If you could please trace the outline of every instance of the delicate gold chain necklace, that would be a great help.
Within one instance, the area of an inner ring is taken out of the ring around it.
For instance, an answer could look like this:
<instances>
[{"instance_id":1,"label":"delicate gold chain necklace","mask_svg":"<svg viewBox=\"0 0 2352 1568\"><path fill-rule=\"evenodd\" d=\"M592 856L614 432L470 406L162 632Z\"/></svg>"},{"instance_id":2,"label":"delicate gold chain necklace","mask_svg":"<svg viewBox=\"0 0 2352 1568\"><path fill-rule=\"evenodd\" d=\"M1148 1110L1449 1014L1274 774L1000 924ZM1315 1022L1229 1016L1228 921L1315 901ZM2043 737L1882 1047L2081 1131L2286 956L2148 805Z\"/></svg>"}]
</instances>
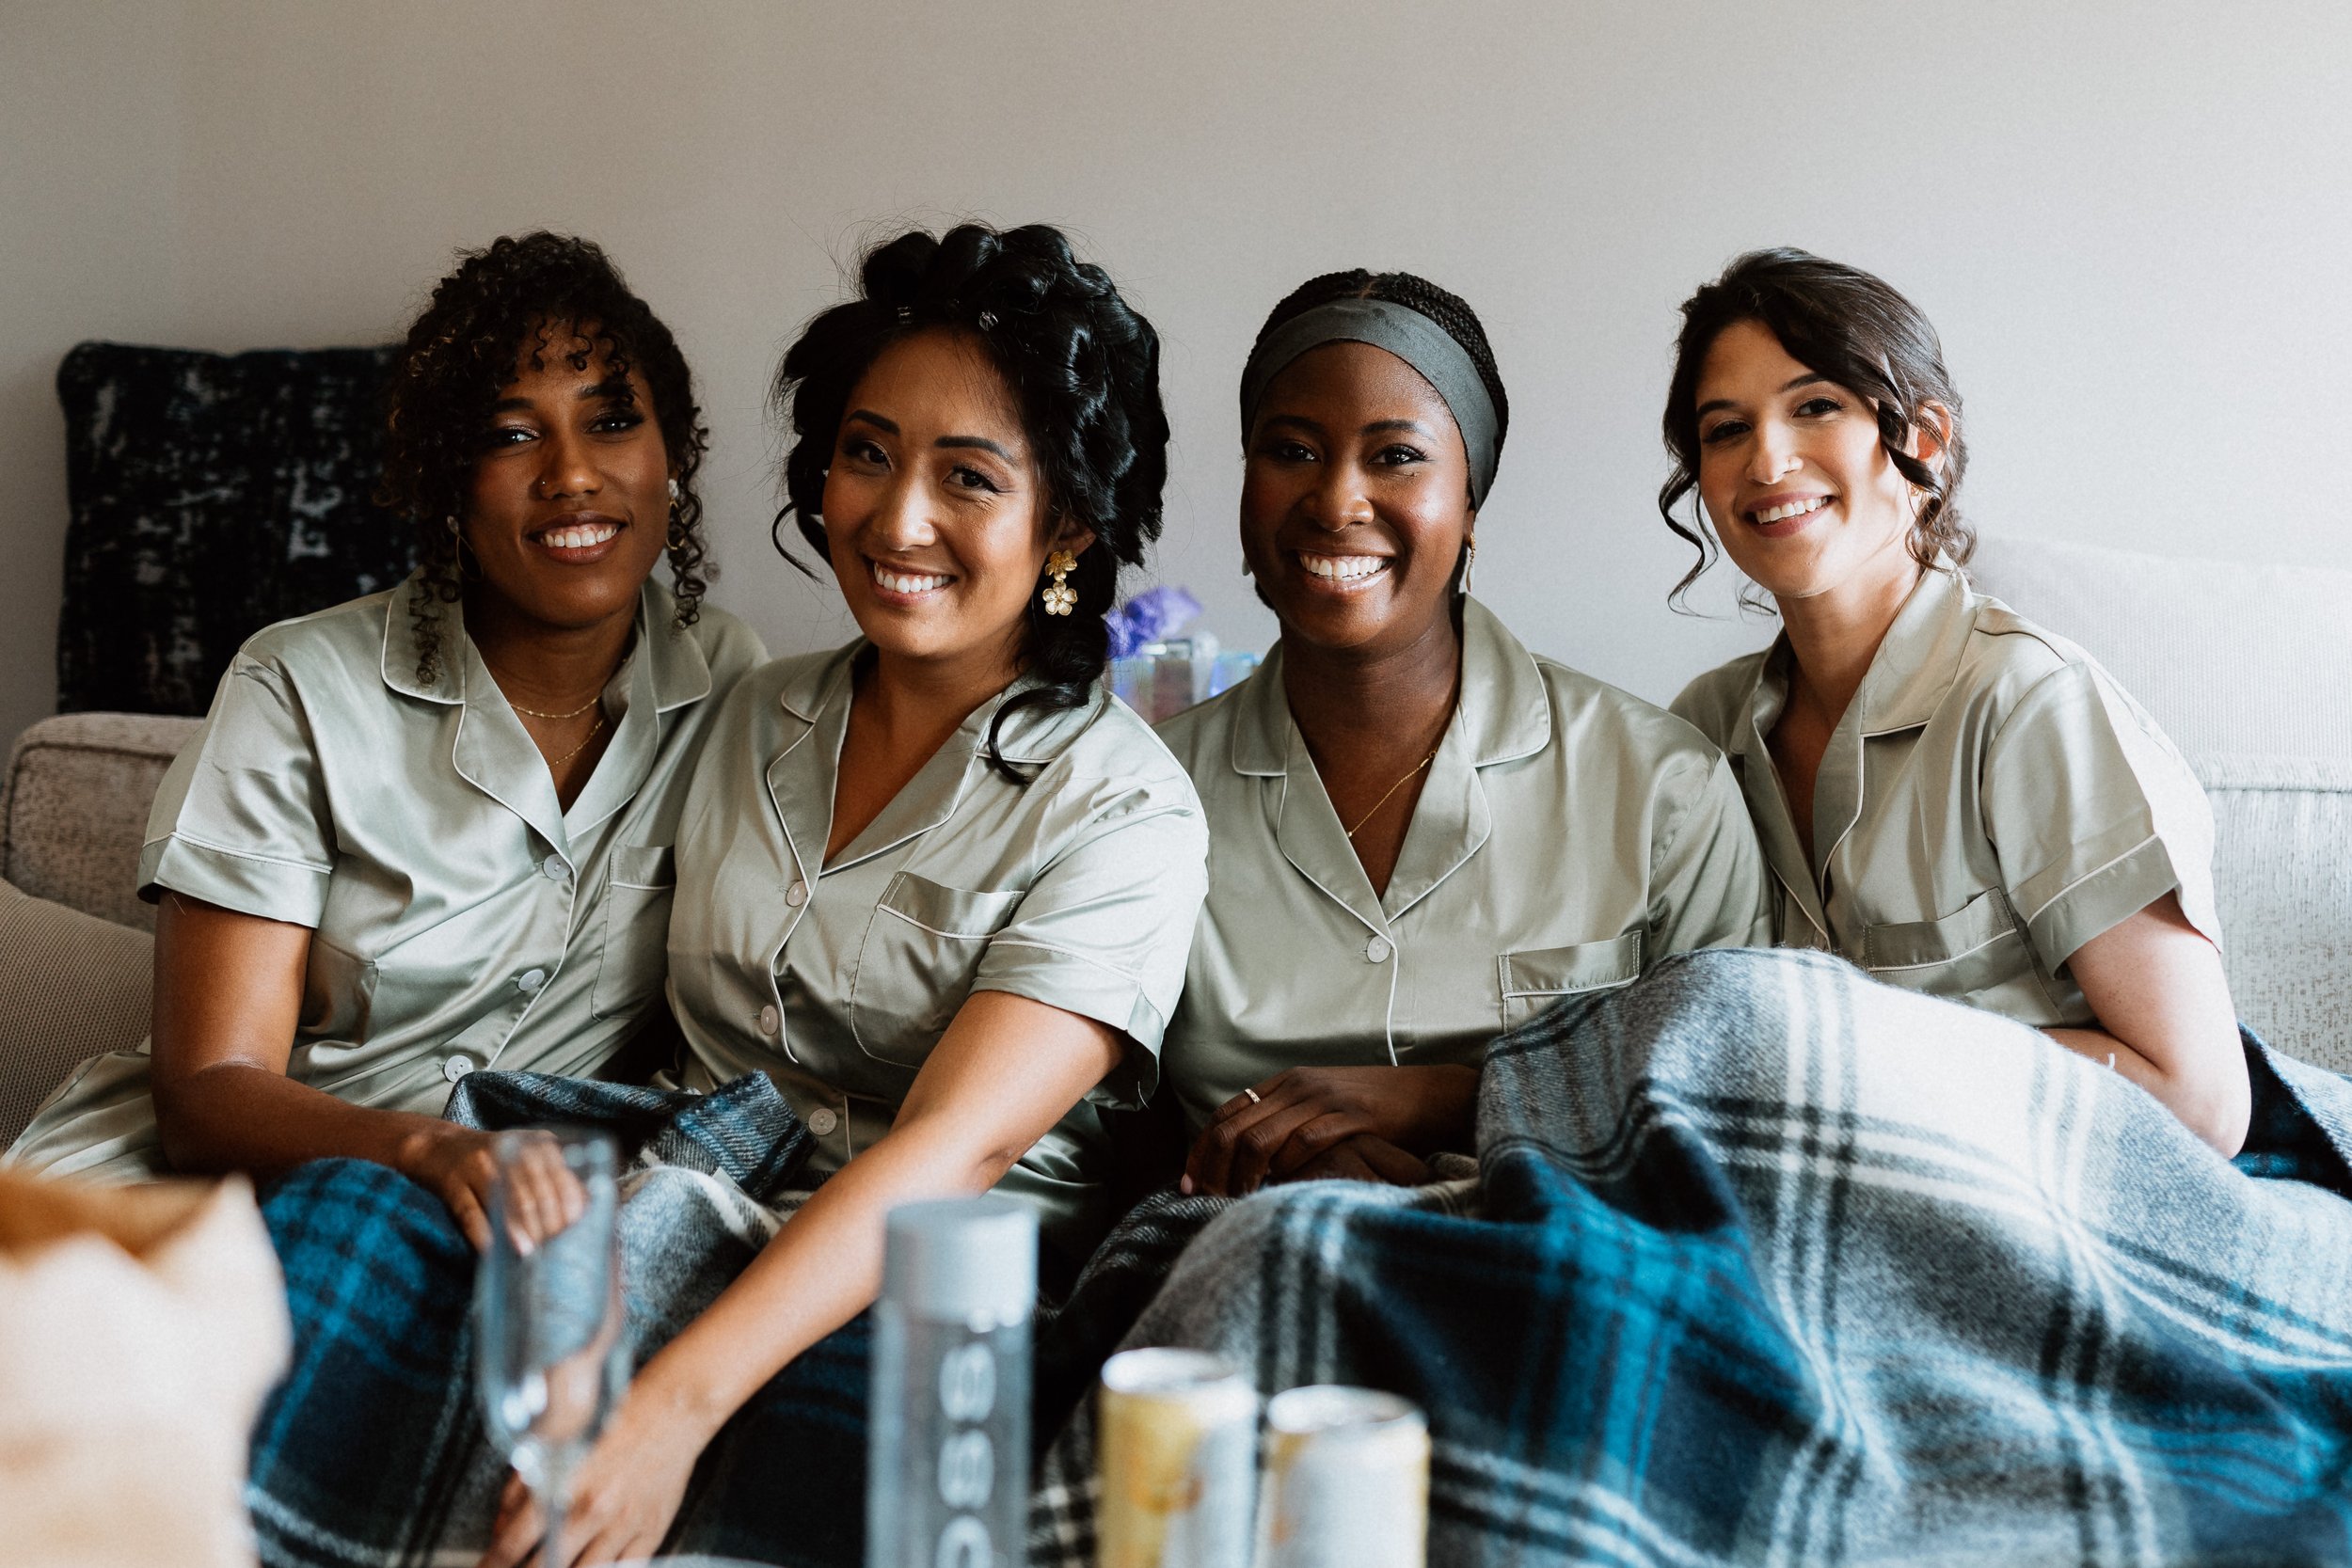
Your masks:
<instances>
[{"instance_id":1,"label":"delicate gold chain necklace","mask_svg":"<svg viewBox=\"0 0 2352 1568\"><path fill-rule=\"evenodd\" d=\"M579 754L604 729L606 722L605 715L599 714L597 720L586 736L580 743L561 756L550 760L549 765L551 769L559 768Z\"/></svg>"},{"instance_id":2,"label":"delicate gold chain necklace","mask_svg":"<svg viewBox=\"0 0 2352 1568\"><path fill-rule=\"evenodd\" d=\"M601 699L601 688L598 692L575 709L561 713L543 711L527 707L508 698L510 705L516 713L545 720L559 721L573 719L585 712Z\"/></svg>"},{"instance_id":3,"label":"delicate gold chain necklace","mask_svg":"<svg viewBox=\"0 0 2352 1568\"><path fill-rule=\"evenodd\" d=\"M1345 835L1351 842L1356 835L1403 785L1432 764L1438 752L1434 748L1431 752L1397 780L1359 819L1356 825L1345 830Z\"/></svg>"}]
</instances>

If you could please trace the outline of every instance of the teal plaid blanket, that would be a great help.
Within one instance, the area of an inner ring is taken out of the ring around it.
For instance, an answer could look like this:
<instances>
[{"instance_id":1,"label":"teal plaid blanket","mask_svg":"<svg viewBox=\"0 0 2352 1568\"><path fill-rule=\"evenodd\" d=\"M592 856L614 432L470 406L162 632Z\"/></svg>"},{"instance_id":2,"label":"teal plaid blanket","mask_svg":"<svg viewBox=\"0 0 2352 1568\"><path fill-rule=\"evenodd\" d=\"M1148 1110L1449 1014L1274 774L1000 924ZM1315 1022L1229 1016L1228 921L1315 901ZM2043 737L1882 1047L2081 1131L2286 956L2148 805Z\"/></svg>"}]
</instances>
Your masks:
<instances>
[{"instance_id":1,"label":"teal plaid blanket","mask_svg":"<svg viewBox=\"0 0 2352 1568\"><path fill-rule=\"evenodd\" d=\"M2236 1167L2208 1150L2139 1088L2017 1024L1886 987L1820 955L1718 951L1670 958L1636 988L1555 1011L1491 1047L1481 1096L1478 1181L1410 1192L1317 1182L1233 1202L1162 1197L1131 1216L1082 1279L1062 1326L1074 1332L1094 1302L1145 1304L1123 1343L1194 1345L1228 1354L1266 1390L1331 1380L1398 1390L1426 1408L1433 1439L1431 1564L2306 1564L2352 1562L2352 1084L2247 1044L2258 1095L2256 1144ZM1092 1425L1083 1405L1047 1455L1033 1516L1031 1564L1074 1568L1092 1561Z\"/></svg>"},{"instance_id":2,"label":"teal plaid blanket","mask_svg":"<svg viewBox=\"0 0 2352 1568\"><path fill-rule=\"evenodd\" d=\"M1119 1343L1197 1344L1232 1356L1263 1388L1346 1381L1405 1392L1430 1414L1432 1564L2352 1564L2352 1084L2248 1044L2258 1093L2255 1144L2235 1165L2212 1154L2135 1085L1997 1018L1880 987L1833 958L1791 953L1713 952L1669 958L1637 987L1558 1010L1492 1046L1481 1098L1478 1179L1416 1191L1315 1182L1235 1202L1161 1196L1125 1220L1060 1308L1039 1318L1040 1432L1057 1433L1039 1469L1030 1560L1043 1568L1092 1561L1092 1425L1083 1389ZM498 1465L482 1449L466 1378L469 1252L432 1196L381 1168L334 1161L302 1170L267 1198L295 1322L295 1370L258 1429L250 1498L265 1563L358 1565L471 1560ZM648 1352L729 1280L762 1237L742 1205L791 1192L807 1134L760 1078L703 1100L484 1072L454 1109L478 1122L601 1121L640 1150L639 1184L626 1207L633 1335ZM674 1544L780 1564L858 1564L866 1342L861 1319L781 1373L707 1455Z\"/></svg>"}]
</instances>

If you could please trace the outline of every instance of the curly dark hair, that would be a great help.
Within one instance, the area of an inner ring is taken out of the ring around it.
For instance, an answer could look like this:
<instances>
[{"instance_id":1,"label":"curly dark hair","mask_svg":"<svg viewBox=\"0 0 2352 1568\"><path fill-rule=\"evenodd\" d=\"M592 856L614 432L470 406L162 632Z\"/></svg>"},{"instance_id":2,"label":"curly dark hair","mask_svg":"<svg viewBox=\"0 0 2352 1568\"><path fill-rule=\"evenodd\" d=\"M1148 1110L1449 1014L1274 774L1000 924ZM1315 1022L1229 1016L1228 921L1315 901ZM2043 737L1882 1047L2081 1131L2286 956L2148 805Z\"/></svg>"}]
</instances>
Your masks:
<instances>
[{"instance_id":1,"label":"curly dark hair","mask_svg":"<svg viewBox=\"0 0 2352 1568\"><path fill-rule=\"evenodd\" d=\"M667 555L675 588L677 627L694 624L709 578L696 477L708 442L689 367L670 330L628 286L600 246L585 239L538 231L499 238L485 249L461 252L458 266L438 283L395 360L387 394L387 431L380 503L409 517L419 535L420 562L430 592L419 596L416 624L421 681L437 680L439 668L438 606L458 600L467 576L452 520L464 516L471 475L493 403L526 362L536 370L566 327L571 345L559 351L579 370L598 359L616 379L634 368L643 373L678 487L667 534Z\"/></svg>"},{"instance_id":2,"label":"curly dark hair","mask_svg":"<svg viewBox=\"0 0 2352 1568\"><path fill-rule=\"evenodd\" d=\"M1701 506L1694 507L1692 527L1677 518L1674 508L1696 488L1700 453L1697 391L1707 355L1721 333L1740 322L1754 321L1772 333L1789 356L1873 404L1883 450L1904 479L1928 494L1906 541L1910 555L1925 568L1942 552L1964 566L1977 540L1955 503L1968 458L1960 419L1962 400L1943 359L1940 339L1922 312L1891 285L1870 274L1790 246L1745 252L1686 301L1661 428L1675 468L1660 491L1659 509L1670 529L1696 550L1698 560L1670 593L1669 603L1682 610L1687 591L1722 552ZM1940 467L1925 463L1903 450L1915 428L1925 429L1944 449ZM1741 602L1764 608L1763 602L1743 590Z\"/></svg>"},{"instance_id":3,"label":"curly dark hair","mask_svg":"<svg viewBox=\"0 0 2352 1568\"><path fill-rule=\"evenodd\" d=\"M1401 272L1375 273L1359 268L1323 274L1301 284L1274 307L1253 341L1252 354L1277 328L1311 309L1335 300L1367 299L1404 307L1434 322L1467 352L1493 404L1496 417L1496 453L1499 458L1508 432L1509 401L1491 345L1478 316L1464 299L1419 276ZM1452 581L1455 593L1460 593L1469 559L1467 543ZM1241 408L1242 440L1248 444L1252 408Z\"/></svg>"},{"instance_id":4,"label":"curly dark hair","mask_svg":"<svg viewBox=\"0 0 2352 1568\"><path fill-rule=\"evenodd\" d=\"M1022 708L1072 709L1089 701L1107 663L1109 639L1104 617L1115 602L1121 565L1139 566L1161 530L1168 425L1158 390L1159 340L1151 324L1123 299L1104 269L1076 260L1064 234L1048 225L1028 225L1002 231L965 223L938 237L921 230L906 232L868 249L860 265L858 296L814 317L783 356L772 396L792 435L784 467L785 504L771 525L771 538L787 561L807 572L780 537L787 516L820 558L831 560L820 511L826 477L850 393L886 346L914 334L943 329L969 336L984 349L1017 398L1044 483L1049 512L1092 530L1098 546L1082 552L1068 579L1078 600L1070 616L1047 615L1037 594L1029 596L1025 666L1042 682L1001 705L988 736L989 764L1005 778L1024 785L1031 778L1001 754L998 736L1008 718Z\"/></svg>"}]
</instances>

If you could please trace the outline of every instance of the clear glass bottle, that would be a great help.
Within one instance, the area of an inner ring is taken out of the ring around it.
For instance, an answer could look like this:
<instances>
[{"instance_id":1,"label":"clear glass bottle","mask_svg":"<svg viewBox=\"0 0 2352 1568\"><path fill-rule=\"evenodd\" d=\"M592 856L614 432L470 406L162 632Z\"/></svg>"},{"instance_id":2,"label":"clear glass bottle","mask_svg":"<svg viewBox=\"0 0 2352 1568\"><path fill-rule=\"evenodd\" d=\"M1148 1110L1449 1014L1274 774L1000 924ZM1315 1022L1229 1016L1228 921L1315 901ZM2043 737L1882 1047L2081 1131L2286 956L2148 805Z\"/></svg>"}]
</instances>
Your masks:
<instances>
[{"instance_id":1,"label":"clear glass bottle","mask_svg":"<svg viewBox=\"0 0 2352 1568\"><path fill-rule=\"evenodd\" d=\"M1028 1504L1030 1317L1036 1291L1037 1226L1033 1209L1011 1199L992 1196L915 1203L894 1209L886 1221L884 1281L876 1309L870 1386L866 1568L1025 1568Z\"/></svg>"}]
</instances>

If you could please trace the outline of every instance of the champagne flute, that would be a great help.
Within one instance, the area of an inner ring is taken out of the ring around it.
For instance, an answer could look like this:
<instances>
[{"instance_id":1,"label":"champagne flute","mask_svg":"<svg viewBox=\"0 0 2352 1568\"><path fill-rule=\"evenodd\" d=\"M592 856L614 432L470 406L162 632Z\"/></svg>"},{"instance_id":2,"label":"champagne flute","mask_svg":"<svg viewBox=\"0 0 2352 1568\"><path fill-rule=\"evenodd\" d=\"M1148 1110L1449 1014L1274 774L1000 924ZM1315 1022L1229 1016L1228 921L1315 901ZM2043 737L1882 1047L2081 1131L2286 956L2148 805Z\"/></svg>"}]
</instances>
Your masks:
<instances>
[{"instance_id":1,"label":"champagne flute","mask_svg":"<svg viewBox=\"0 0 2352 1568\"><path fill-rule=\"evenodd\" d=\"M601 1431L628 1379L616 1223L618 1202L615 1147L607 1135L587 1132L508 1132L495 1139L496 1174L487 1209L491 1240L478 1268L476 1287L477 1394L489 1437L539 1500L547 1522L538 1561L562 1564L561 1540L572 1476Z\"/></svg>"}]
</instances>

